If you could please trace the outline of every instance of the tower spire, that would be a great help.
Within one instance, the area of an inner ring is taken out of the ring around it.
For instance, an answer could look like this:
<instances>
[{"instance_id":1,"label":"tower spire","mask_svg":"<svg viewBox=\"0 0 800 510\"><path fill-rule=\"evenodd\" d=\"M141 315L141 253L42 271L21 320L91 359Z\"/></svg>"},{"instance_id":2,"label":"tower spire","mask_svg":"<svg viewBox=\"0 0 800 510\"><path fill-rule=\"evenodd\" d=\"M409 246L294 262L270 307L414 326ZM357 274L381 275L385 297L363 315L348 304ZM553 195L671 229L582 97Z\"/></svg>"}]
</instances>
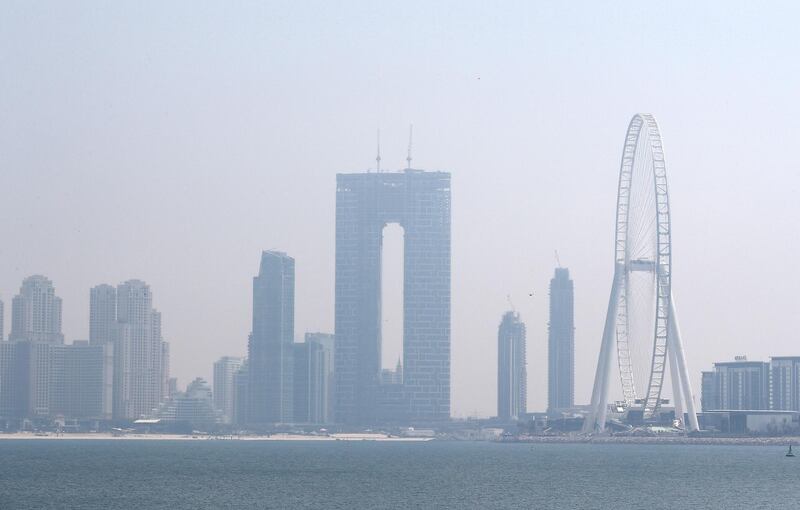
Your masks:
<instances>
[{"instance_id":1,"label":"tower spire","mask_svg":"<svg viewBox=\"0 0 800 510\"><path fill-rule=\"evenodd\" d=\"M412 158L411 153L412 149L413 133L413 125L414 124L410 125L409 134L409 139L407 156L406 161L407 159L407 169L411 169L411 164Z\"/></svg>"},{"instance_id":2,"label":"tower spire","mask_svg":"<svg viewBox=\"0 0 800 510\"><path fill-rule=\"evenodd\" d=\"M376 161L377 167L377 171L379 174L381 170L380 167L381 158L380 147L380 128L378 128L377 131L377 154Z\"/></svg>"}]
</instances>

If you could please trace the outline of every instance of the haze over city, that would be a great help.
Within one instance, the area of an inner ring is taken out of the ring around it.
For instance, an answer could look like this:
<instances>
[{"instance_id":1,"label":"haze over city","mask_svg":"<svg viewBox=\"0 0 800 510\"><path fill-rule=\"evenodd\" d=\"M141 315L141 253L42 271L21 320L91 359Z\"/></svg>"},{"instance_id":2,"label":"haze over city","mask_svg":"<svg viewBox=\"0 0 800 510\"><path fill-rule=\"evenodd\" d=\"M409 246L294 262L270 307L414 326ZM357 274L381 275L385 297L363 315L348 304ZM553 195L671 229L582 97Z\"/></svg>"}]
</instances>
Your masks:
<instances>
[{"instance_id":1,"label":"haze over city","mask_svg":"<svg viewBox=\"0 0 800 510\"><path fill-rule=\"evenodd\" d=\"M262 249L284 250L296 259L296 338L308 331L333 331L335 173L375 170L377 128L381 130L381 167L388 172L406 168L409 125L414 124L412 167L452 172L452 415L491 416L496 410L497 325L510 300L528 327L528 410L546 408L547 285L556 264L554 250L575 281L575 401L588 403L612 276L614 215L621 145L630 117L639 110L657 115L666 146L672 209L674 258L673 281L693 386L699 389L699 374L715 361L745 354L755 359L796 352L793 323L800 272L795 266L798 175L793 143L800 123L796 96L800 75L795 24L800 8L786 3L779 14L748 3L654 6L630 3L615 12L591 2L549 6L509 4L502 10L474 3L381 5L251 4L231 10L226 5L184 3L3 5L0 23L0 151L4 196L0 203L0 297L8 304L26 275L47 274L64 303L63 330L68 340L88 338L89 287L139 278L150 283L171 349L171 371L184 385L198 375L210 379L212 363L222 355L245 355L251 324L252 285ZM388 303L388 322L397 321L399 303Z\"/></svg>"}]
</instances>

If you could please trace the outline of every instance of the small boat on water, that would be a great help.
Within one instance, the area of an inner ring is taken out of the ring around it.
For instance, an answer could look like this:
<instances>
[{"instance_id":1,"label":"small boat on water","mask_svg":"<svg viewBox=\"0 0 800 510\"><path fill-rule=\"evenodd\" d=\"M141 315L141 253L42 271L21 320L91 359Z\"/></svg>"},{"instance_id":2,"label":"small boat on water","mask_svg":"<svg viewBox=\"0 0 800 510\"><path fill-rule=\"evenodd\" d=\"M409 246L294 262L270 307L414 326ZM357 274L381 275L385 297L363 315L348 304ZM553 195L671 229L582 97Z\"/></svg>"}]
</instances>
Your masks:
<instances>
[{"instance_id":1,"label":"small boat on water","mask_svg":"<svg viewBox=\"0 0 800 510\"><path fill-rule=\"evenodd\" d=\"M789 445L789 449L787 453L784 455L787 457L793 457L795 456L793 452L792 451L792 445Z\"/></svg>"}]
</instances>

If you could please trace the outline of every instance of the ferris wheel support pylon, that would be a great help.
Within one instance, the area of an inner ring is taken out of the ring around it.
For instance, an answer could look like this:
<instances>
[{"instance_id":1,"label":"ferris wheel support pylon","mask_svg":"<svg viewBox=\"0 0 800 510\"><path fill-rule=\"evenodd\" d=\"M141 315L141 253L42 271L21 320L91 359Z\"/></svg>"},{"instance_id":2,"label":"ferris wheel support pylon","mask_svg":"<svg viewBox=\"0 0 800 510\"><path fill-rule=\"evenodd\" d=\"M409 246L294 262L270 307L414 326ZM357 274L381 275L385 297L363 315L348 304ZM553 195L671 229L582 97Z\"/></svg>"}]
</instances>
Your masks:
<instances>
[{"instance_id":1,"label":"ferris wheel support pylon","mask_svg":"<svg viewBox=\"0 0 800 510\"><path fill-rule=\"evenodd\" d=\"M616 325L619 297L623 283L621 268L617 266L614 276L608 307L593 390L590 414L585 419L583 429L585 433L603 431L606 418L606 403L608 399L608 389L612 368L616 334Z\"/></svg>"},{"instance_id":2,"label":"ferris wheel support pylon","mask_svg":"<svg viewBox=\"0 0 800 510\"><path fill-rule=\"evenodd\" d=\"M677 366L685 408L688 418L688 431L699 431L699 425L696 412L691 384L681 338L679 326L675 309L674 296L670 295L670 301L669 342L670 345L669 350L674 350L674 356L677 362Z\"/></svg>"}]
</instances>

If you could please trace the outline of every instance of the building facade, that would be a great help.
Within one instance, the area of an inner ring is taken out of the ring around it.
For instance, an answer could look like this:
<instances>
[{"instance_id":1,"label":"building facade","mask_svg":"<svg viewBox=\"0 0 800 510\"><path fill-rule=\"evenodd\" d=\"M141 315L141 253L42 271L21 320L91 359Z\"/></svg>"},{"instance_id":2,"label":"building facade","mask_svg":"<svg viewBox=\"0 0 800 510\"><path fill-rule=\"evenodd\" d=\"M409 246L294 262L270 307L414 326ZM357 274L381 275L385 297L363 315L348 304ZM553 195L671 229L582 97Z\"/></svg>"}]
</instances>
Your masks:
<instances>
[{"instance_id":1,"label":"building facade","mask_svg":"<svg viewBox=\"0 0 800 510\"><path fill-rule=\"evenodd\" d=\"M197 378L187 386L186 392L178 392L161 405L157 414L158 418L168 423L183 423L193 430L198 429L204 431L214 430L218 423L218 414L214 409L211 389L203 378Z\"/></svg>"},{"instance_id":2,"label":"building facade","mask_svg":"<svg viewBox=\"0 0 800 510\"><path fill-rule=\"evenodd\" d=\"M748 361L743 357L731 362L722 362L714 363L714 373L704 373L701 392L703 411L719 410L770 410L770 363L755 361Z\"/></svg>"},{"instance_id":3,"label":"building facade","mask_svg":"<svg viewBox=\"0 0 800 510\"><path fill-rule=\"evenodd\" d=\"M781 356L779 357L771 357L770 362L770 408L774 410L783 410L800 411L800 357L794 356Z\"/></svg>"},{"instance_id":4,"label":"building facade","mask_svg":"<svg viewBox=\"0 0 800 510\"><path fill-rule=\"evenodd\" d=\"M555 273L550 282L549 294L550 298L548 333L548 412L574 407L574 295L573 282L570 278L568 268L555 268Z\"/></svg>"},{"instance_id":5,"label":"building facade","mask_svg":"<svg viewBox=\"0 0 800 510\"><path fill-rule=\"evenodd\" d=\"M90 289L90 313L89 342L93 345L106 344L113 340L114 329L117 321L117 297L116 288L107 284L101 284Z\"/></svg>"},{"instance_id":6,"label":"building facade","mask_svg":"<svg viewBox=\"0 0 800 510\"><path fill-rule=\"evenodd\" d=\"M293 376L294 298L295 260L282 252L264 251L261 258L259 274L253 280L253 315L252 330L248 348L249 370L249 407L247 412L248 420L251 424L289 423L293 421Z\"/></svg>"},{"instance_id":7,"label":"building facade","mask_svg":"<svg viewBox=\"0 0 800 510\"><path fill-rule=\"evenodd\" d=\"M450 416L451 215L450 173L407 169L400 173L338 174L336 205L335 360L337 421L350 424L366 424L390 420L447 420ZM383 229L389 223L398 223L404 230L403 343L403 380L401 385L381 385L381 268Z\"/></svg>"},{"instance_id":8,"label":"building facade","mask_svg":"<svg viewBox=\"0 0 800 510\"><path fill-rule=\"evenodd\" d=\"M4 333L5 332L4 325L4 305L2 300L0 300L0 342L4 341L5 338Z\"/></svg>"},{"instance_id":9,"label":"building facade","mask_svg":"<svg viewBox=\"0 0 800 510\"><path fill-rule=\"evenodd\" d=\"M245 426L248 422L248 418L247 413L249 405L249 398L248 394L249 382L249 361L245 359L240 369L236 371L233 378L234 396L233 423L239 426Z\"/></svg>"},{"instance_id":10,"label":"building facade","mask_svg":"<svg viewBox=\"0 0 800 510\"><path fill-rule=\"evenodd\" d=\"M241 368L244 361L243 358L236 357L224 356L214 363L213 370L213 400L215 409L220 413L222 423L227 424L233 423L234 418L235 398L234 376Z\"/></svg>"},{"instance_id":11,"label":"building facade","mask_svg":"<svg viewBox=\"0 0 800 510\"><path fill-rule=\"evenodd\" d=\"M294 360L295 364L294 375L295 382L294 393L294 421L298 423L308 423L323 424L331 421L331 405L333 374L333 335L318 333L306 333L305 342L294 344Z\"/></svg>"},{"instance_id":12,"label":"building facade","mask_svg":"<svg viewBox=\"0 0 800 510\"><path fill-rule=\"evenodd\" d=\"M9 340L14 341L45 342L45 343L64 344L64 337L61 330L62 322L62 300L55 295L55 290L51 281L42 275L34 275L23 279L19 294L14 297L12 303L12 325Z\"/></svg>"},{"instance_id":13,"label":"building facade","mask_svg":"<svg viewBox=\"0 0 800 510\"><path fill-rule=\"evenodd\" d=\"M498 358L497 411L499 419L509 421L518 419L527 412L526 334L525 324L520 321L519 314L511 311L503 315L498 331Z\"/></svg>"},{"instance_id":14,"label":"building facade","mask_svg":"<svg viewBox=\"0 0 800 510\"><path fill-rule=\"evenodd\" d=\"M72 345L56 344L45 342L18 341L0 343L0 417L12 419L57 417L62 416L66 418L106 420L111 418L112 406L113 357L113 345L90 346L86 341L76 341Z\"/></svg>"},{"instance_id":15,"label":"building facade","mask_svg":"<svg viewBox=\"0 0 800 510\"><path fill-rule=\"evenodd\" d=\"M161 333L161 314L151 306L153 297L149 285L139 280L130 280L117 286L117 321L112 334L115 356L114 399L114 419L132 420L152 416L165 396L165 388L168 377L168 359L164 359L165 346Z\"/></svg>"}]
</instances>

